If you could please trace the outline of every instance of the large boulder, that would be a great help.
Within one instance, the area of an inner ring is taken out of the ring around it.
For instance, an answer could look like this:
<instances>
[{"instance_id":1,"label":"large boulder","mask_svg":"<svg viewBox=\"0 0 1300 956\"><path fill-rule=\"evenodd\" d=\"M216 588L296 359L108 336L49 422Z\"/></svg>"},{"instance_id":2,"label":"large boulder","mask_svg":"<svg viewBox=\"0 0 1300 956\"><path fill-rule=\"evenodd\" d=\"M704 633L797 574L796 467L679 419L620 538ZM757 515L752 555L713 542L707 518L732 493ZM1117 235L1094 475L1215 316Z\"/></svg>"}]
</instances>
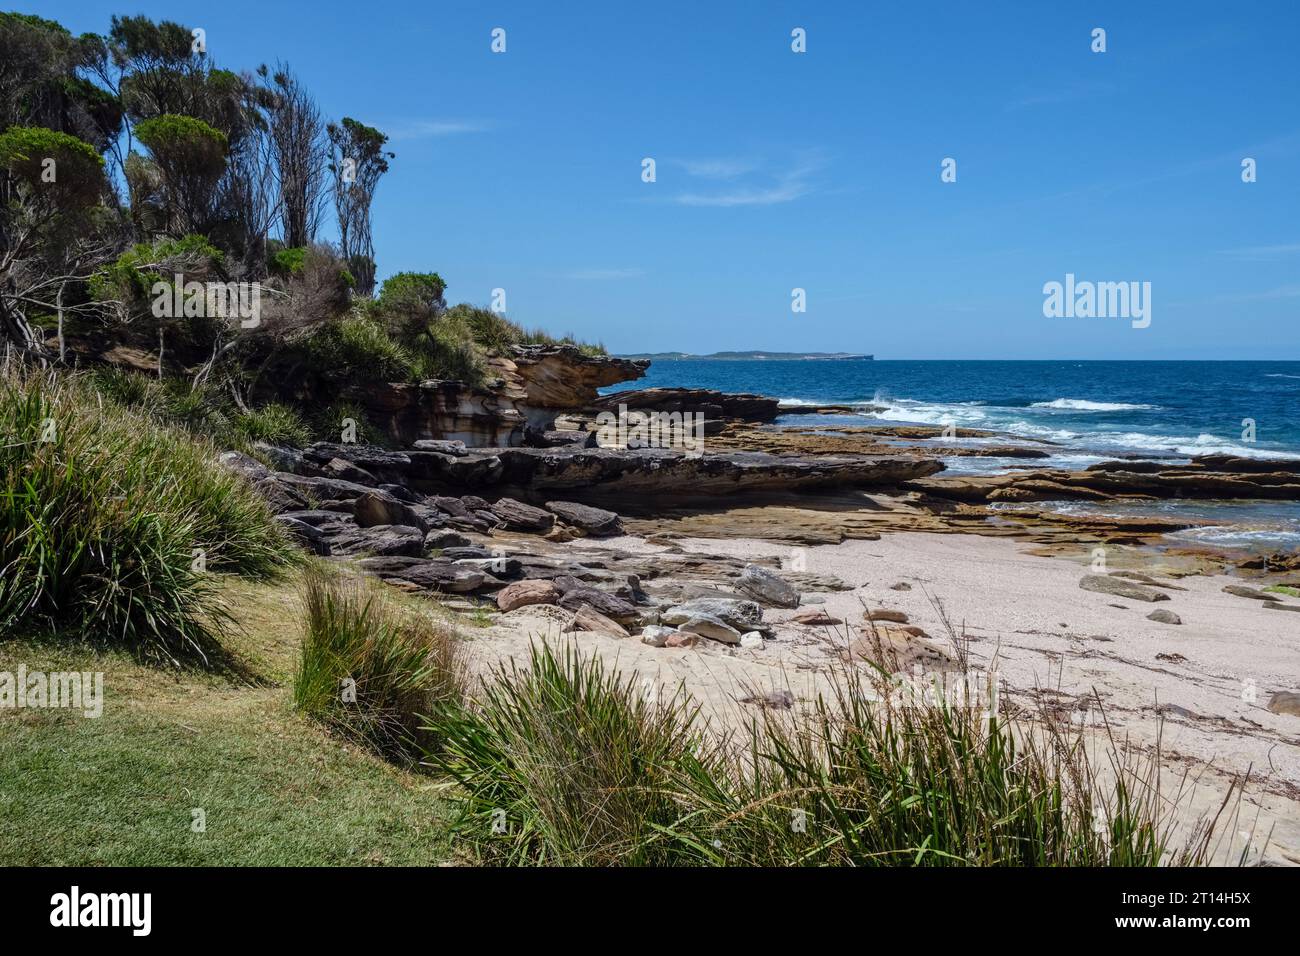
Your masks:
<instances>
[{"instance_id":1,"label":"large boulder","mask_svg":"<svg viewBox=\"0 0 1300 956\"><path fill-rule=\"evenodd\" d=\"M623 529L620 517L614 512L583 504L563 501L548 501L545 507L567 524L575 527L594 537L613 536L623 534Z\"/></svg>"},{"instance_id":2,"label":"large boulder","mask_svg":"<svg viewBox=\"0 0 1300 956\"><path fill-rule=\"evenodd\" d=\"M748 564L735 584L738 589L758 601L769 606L784 608L797 608L800 601L800 593L781 577L764 567L753 564Z\"/></svg>"},{"instance_id":3,"label":"large boulder","mask_svg":"<svg viewBox=\"0 0 1300 956\"><path fill-rule=\"evenodd\" d=\"M588 605L602 614L621 622L632 620L638 616L637 608L628 601L613 594L590 586L581 585L564 591L558 602L560 606L570 610L577 610L584 605Z\"/></svg>"},{"instance_id":4,"label":"large boulder","mask_svg":"<svg viewBox=\"0 0 1300 956\"><path fill-rule=\"evenodd\" d=\"M378 525L361 528L350 524L342 530L326 536L332 553L343 555L405 556L415 558L424 555L424 534L417 528L405 525Z\"/></svg>"},{"instance_id":5,"label":"large boulder","mask_svg":"<svg viewBox=\"0 0 1300 956\"><path fill-rule=\"evenodd\" d=\"M429 530L429 522L426 517L418 512L416 507L400 500L391 494L376 489L364 493L356 499L353 513L357 524L362 527L369 527L379 525L404 525L417 528L423 533Z\"/></svg>"},{"instance_id":6,"label":"large boulder","mask_svg":"<svg viewBox=\"0 0 1300 956\"><path fill-rule=\"evenodd\" d=\"M556 604L560 596L559 590L549 581L534 579L525 579L508 585L497 594L496 601L501 611L508 612L524 606L538 604Z\"/></svg>"},{"instance_id":7,"label":"large boulder","mask_svg":"<svg viewBox=\"0 0 1300 956\"><path fill-rule=\"evenodd\" d=\"M502 498L490 506L491 513L501 520L507 528L514 530L538 532L548 531L554 525L555 516L547 511L524 503L512 498Z\"/></svg>"}]
</instances>

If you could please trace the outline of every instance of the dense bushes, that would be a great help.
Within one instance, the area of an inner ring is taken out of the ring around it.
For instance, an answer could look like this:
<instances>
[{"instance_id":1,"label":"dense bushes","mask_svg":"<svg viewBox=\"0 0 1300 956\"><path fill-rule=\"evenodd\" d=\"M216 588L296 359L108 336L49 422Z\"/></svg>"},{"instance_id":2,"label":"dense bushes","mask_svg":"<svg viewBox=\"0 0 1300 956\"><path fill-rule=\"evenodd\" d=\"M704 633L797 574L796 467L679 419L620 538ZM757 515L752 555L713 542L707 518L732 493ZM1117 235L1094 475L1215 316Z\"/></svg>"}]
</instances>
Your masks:
<instances>
[{"instance_id":1,"label":"dense bushes","mask_svg":"<svg viewBox=\"0 0 1300 956\"><path fill-rule=\"evenodd\" d=\"M263 502L241 478L216 465L213 447L113 402L106 402L83 378L51 376L9 368L3 372L0 429L7 438L0 450L0 571L0 634L48 631L131 648L168 662L210 658L218 652L222 615L213 600L210 572L225 571L252 577L270 577L296 555Z\"/></svg>"}]
</instances>

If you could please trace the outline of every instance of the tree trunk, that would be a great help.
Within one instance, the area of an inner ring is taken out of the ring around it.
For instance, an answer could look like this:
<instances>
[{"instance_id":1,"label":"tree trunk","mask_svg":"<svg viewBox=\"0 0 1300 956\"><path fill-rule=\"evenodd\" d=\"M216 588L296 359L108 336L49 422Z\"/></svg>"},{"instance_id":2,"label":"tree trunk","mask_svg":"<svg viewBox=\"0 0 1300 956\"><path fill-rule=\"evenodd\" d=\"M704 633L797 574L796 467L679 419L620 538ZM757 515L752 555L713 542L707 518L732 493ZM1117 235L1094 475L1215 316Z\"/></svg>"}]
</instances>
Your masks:
<instances>
[{"instance_id":1,"label":"tree trunk","mask_svg":"<svg viewBox=\"0 0 1300 956\"><path fill-rule=\"evenodd\" d=\"M44 364L48 357L44 344L33 332L22 313L13 307L0 294L0 337L26 358L34 358Z\"/></svg>"},{"instance_id":2,"label":"tree trunk","mask_svg":"<svg viewBox=\"0 0 1300 956\"><path fill-rule=\"evenodd\" d=\"M58 344L60 365L66 361L66 349L64 335L64 318L63 301L66 284L66 280L60 283L56 299L57 318L58 330Z\"/></svg>"}]
</instances>

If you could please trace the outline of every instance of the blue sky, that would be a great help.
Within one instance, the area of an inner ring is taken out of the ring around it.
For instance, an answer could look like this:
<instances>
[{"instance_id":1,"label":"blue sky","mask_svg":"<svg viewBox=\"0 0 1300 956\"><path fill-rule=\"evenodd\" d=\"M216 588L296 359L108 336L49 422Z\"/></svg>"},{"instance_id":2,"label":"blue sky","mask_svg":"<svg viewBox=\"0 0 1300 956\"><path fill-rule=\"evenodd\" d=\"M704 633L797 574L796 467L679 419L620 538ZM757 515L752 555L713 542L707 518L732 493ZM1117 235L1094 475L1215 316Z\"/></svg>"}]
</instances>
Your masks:
<instances>
[{"instance_id":1,"label":"blue sky","mask_svg":"<svg viewBox=\"0 0 1300 956\"><path fill-rule=\"evenodd\" d=\"M182 2L15 3L79 31L106 32L111 13L142 13L205 28L213 60L232 70L287 59L332 117L351 116L389 132L397 158L378 190L373 222L380 276L403 270L439 270L452 300L488 304L492 288L505 288L509 315L522 323L602 341L613 351L759 349L873 352L878 358L1300 358L1300 5L1290 2L1013 3L651 2ZM1067 274L1094 281L1150 281L1152 325L1138 330L1122 319L1044 318L1042 286ZM939 181L944 157L957 159L957 182ZM1242 158L1257 160L1258 182L1241 182ZM505 28L507 52L492 54L490 31ZM641 182L642 158L657 160L657 182ZM807 30L807 53L792 53L790 32ZM791 313L794 287L807 291L807 313ZM1094 27L1106 29L1107 52L1090 50Z\"/></svg>"}]
</instances>

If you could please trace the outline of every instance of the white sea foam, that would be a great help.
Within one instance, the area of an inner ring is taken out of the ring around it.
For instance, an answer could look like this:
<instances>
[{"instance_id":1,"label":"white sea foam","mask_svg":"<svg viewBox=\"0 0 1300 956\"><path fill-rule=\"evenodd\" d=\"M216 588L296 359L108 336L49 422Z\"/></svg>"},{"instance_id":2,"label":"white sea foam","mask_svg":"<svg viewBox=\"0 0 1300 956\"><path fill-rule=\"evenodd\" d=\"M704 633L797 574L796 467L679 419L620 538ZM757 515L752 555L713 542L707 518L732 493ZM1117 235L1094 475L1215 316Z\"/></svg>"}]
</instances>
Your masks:
<instances>
[{"instance_id":1,"label":"white sea foam","mask_svg":"<svg viewBox=\"0 0 1300 956\"><path fill-rule=\"evenodd\" d=\"M1152 410L1159 407L1147 404L1111 403L1079 399L1059 398L1051 401L1034 403L1029 407L1081 411L1109 411Z\"/></svg>"}]
</instances>

